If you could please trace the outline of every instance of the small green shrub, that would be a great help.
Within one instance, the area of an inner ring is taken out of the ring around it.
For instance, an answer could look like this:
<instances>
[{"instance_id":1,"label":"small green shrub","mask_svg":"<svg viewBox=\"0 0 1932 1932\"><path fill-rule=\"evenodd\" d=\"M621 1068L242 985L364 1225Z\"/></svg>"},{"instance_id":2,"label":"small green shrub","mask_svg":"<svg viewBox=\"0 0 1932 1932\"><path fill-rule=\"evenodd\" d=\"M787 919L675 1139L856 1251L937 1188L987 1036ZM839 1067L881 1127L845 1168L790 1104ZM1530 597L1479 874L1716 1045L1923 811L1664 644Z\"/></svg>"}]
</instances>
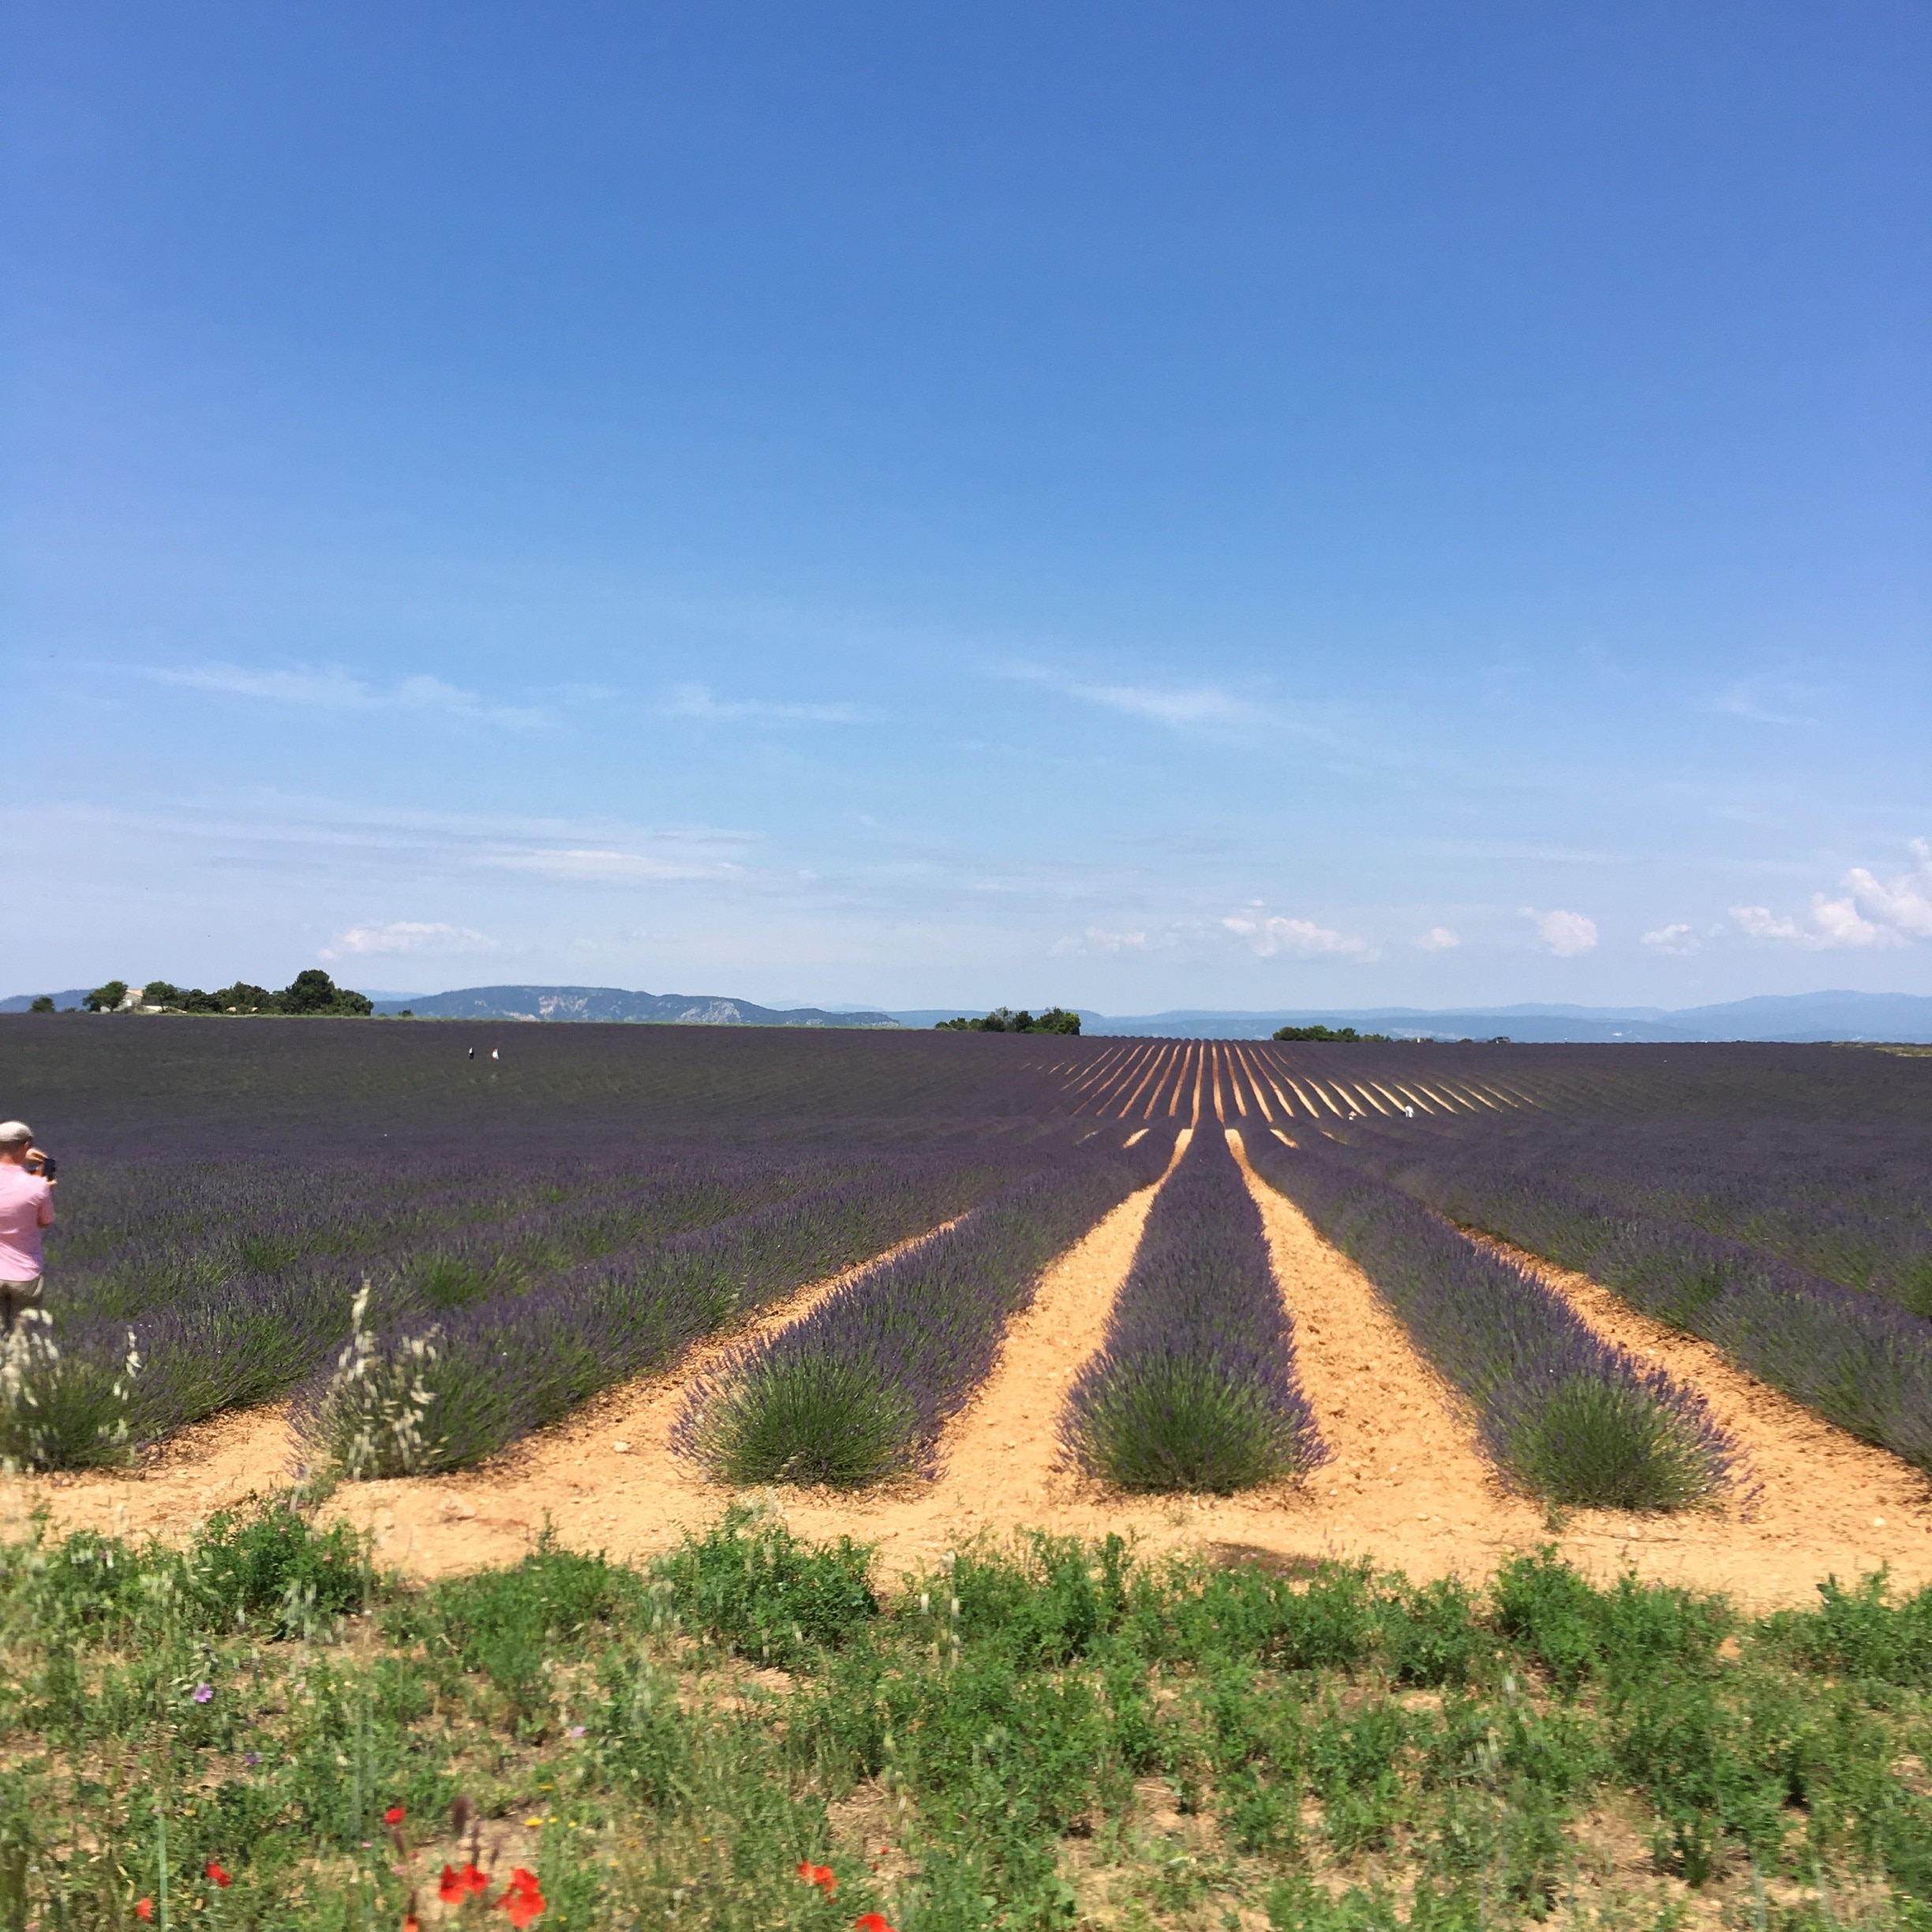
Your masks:
<instances>
[{"instance_id":1,"label":"small green shrub","mask_svg":"<svg viewBox=\"0 0 1932 1932\"><path fill-rule=\"evenodd\" d=\"M1883 1569L1862 1578L1848 1589L1833 1575L1818 1586L1822 1603L1814 1611L1778 1612L1766 1620L1766 1637L1773 1649L1807 1667L1860 1681L1918 1688L1932 1688L1932 1586L1896 1603L1892 1600L1889 1573Z\"/></svg>"},{"instance_id":2,"label":"small green shrub","mask_svg":"<svg viewBox=\"0 0 1932 1932\"><path fill-rule=\"evenodd\" d=\"M367 1542L343 1522L320 1532L294 1509L272 1503L252 1515L222 1511L208 1519L188 1554L188 1569L199 1600L212 1620L238 1629L262 1623L282 1636L309 1636L318 1624L356 1612L367 1605L378 1586Z\"/></svg>"},{"instance_id":3,"label":"small green shrub","mask_svg":"<svg viewBox=\"0 0 1932 1932\"><path fill-rule=\"evenodd\" d=\"M798 1543L781 1523L736 1506L702 1539L687 1537L680 1548L653 1566L653 1575L668 1587L672 1604L687 1626L702 1630L743 1655L783 1666L799 1661L818 1649L840 1644L878 1614L879 1605L867 1580L872 1548L841 1537L837 1544L813 1547Z\"/></svg>"}]
</instances>

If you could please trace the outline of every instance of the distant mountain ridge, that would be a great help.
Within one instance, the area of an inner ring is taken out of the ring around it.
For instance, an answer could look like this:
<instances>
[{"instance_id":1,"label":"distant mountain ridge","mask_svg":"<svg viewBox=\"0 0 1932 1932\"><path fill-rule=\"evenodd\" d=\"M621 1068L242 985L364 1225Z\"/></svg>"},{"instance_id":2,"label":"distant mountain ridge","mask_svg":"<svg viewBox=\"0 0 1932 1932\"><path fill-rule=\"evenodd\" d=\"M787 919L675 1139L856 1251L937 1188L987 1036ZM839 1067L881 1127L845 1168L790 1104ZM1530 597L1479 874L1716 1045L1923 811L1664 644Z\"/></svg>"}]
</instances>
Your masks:
<instances>
[{"instance_id":1,"label":"distant mountain ridge","mask_svg":"<svg viewBox=\"0 0 1932 1932\"><path fill-rule=\"evenodd\" d=\"M900 1023L883 1012L834 1013L816 1008L776 1009L722 996L657 994L606 987L534 986L502 986L462 989L432 995L376 1002L376 1012L391 1015L406 1010L420 1017L545 1021L743 1026L897 1028Z\"/></svg>"},{"instance_id":2,"label":"distant mountain ridge","mask_svg":"<svg viewBox=\"0 0 1932 1932\"><path fill-rule=\"evenodd\" d=\"M1485 1039L1503 1035L1526 1043L1876 1041L1932 1043L1932 996L1837 990L1795 995L1768 995L1677 1010L1649 1006L1593 1007L1531 1002L1449 1010L1394 1006L1362 1009L1316 1007L1249 1011L1183 1009L1144 1016L1111 1016L1080 1009L1088 1035L1172 1035L1239 1039L1264 1038L1277 1027L1323 1023L1395 1034ZM433 994L376 999L376 1013L392 1015L406 1009L423 1017L538 1021L920 1029L975 1009L957 1006L887 1012L873 1009L773 1009L724 996L654 994L608 987L507 986L468 988ZM0 1014L26 1013L34 995L0 999ZM79 1004L85 991L71 989L52 995L62 1008Z\"/></svg>"},{"instance_id":3,"label":"distant mountain ridge","mask_svg":"<svg viewBox=\"0 0 1932 1932\"><path fill-rule=\"evenodd\" d=\"M1530 1003L1443 1011L1406 1007L1346 1010L1325 1007L1243 1013L1183 1009L1132 1018L1083 1013L1084 1031L1095 1035L1184 1035L1222 1038L1264 1038L1278 1026L1326 1023L1398 1035L1486 1038L1503 1035L1528 1043L1756 1042L1799 1043L1844 1040L1932 1043L1932 996L1837 990L1797 995L1767 995L1674 1011L1650 1007L1593 1008Z\"/></svg>"}]
</instances>

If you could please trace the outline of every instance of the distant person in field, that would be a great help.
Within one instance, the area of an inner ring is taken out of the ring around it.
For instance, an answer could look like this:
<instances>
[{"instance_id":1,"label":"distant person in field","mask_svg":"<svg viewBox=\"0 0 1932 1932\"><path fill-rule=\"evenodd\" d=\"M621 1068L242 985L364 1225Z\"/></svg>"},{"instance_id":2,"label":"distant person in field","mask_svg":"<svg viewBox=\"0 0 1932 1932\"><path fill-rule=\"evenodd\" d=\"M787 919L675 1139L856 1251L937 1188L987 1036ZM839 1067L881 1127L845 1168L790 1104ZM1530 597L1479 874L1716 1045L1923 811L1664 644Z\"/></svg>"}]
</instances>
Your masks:
<instances>
[{"instance_id":1,"label":"distant person in field","mask_svg":"<svg viewBox=\"0 0 1932 1932\"><path fill-rule=\"evenodd\" d=\"M42 1230L54 1225L53 1183L42 1171L48 1163L46 1156L34 1146L32 1130L24 1121L0 1121L0 1332L11 1335L24 1311L40 1305L43 1282Z\"/></svg>"}]
</instances>

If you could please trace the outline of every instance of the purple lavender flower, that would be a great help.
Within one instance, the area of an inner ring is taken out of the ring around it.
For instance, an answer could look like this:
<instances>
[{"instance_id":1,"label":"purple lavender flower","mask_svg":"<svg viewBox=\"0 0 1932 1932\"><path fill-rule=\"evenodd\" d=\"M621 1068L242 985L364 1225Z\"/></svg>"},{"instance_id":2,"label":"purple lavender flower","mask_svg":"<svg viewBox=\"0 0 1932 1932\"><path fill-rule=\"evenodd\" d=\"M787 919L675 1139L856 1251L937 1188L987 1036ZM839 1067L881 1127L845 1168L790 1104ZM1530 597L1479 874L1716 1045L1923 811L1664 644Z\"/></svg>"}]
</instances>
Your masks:
<instances>
[{"instance_id":1,"label":"purple lavender flower","mask_svg":"<svg viewBox=\"0 0 1932 1932\"><path fill-rule=\"evenodd\" d=\"M214 1688L208 1682L202 1682L196 1686L192 1694L193 1701L197 1704L204 1705L212 1701L215 1694Z\"/></svg>"}]
</instances>

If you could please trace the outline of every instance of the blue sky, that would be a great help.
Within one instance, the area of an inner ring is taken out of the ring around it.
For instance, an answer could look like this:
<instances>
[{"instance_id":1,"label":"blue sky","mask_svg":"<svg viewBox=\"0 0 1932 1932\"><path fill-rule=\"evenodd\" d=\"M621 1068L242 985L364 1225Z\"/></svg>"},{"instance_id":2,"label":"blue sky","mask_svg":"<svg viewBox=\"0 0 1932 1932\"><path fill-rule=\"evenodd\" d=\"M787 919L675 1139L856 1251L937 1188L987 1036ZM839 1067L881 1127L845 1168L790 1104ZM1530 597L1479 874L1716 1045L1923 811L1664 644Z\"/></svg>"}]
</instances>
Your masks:
<instances>
[{"instance_id":1,"label":"blue sky","mask_svg":"<svg viewBox=\"0 0 1932 1932\"><path fill-rule=\"evenodd\" d=\"M530 979L882 1005L1357 1005L1544 999L1674 1005L1838 985L1931 993L1932 14L1919 5L756 6L116 6L62 2L2 9L0 615L10 711L0 992L144 977L276 983L320 959L350 983L407 990Z\"/></svg>"}]
</instances>

